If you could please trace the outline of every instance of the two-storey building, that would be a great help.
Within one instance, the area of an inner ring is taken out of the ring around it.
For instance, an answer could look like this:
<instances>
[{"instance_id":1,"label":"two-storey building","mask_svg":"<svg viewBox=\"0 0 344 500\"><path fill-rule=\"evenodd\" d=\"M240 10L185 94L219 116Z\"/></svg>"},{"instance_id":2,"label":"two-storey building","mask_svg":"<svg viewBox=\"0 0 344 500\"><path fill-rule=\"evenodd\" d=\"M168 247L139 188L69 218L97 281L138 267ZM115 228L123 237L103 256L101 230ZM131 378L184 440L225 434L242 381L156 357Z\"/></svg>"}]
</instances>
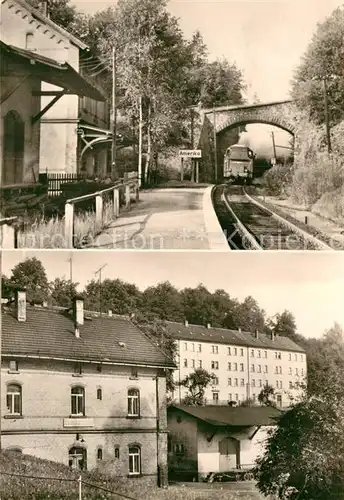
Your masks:
<instances>
[{"instance_id":1,"label":"two-storey building","mask_svg":"<svg viewBox=\"0 0 344 500\"><path fill-rule=\"evenodd\" d=\"M97 97L96 93L79 91L79 95L60 85L44 81L41 86L25 93L27 81L18 81L18 91L12 103L6 103L6 114L8 104L13 107L7 111L16 112L19 117L32 100L39 98L40 109L45 113L35 113L36 119L33 123L40 128L40 140L38 144L38 158L31 159L30 168L24 170L23 181L38 179L38 173L76 173L83 168L86 173L101 175L108 170L108 145L88 150L82 163L80 159L81 153L89 141L97 137L109 135L109 105L106 99ZM4 43L53 60L58 64L66 64L92 86L101 90L102 95L106 94L100 86L105 73L99 74L99 63L90 52L86 44L52 21L48 15L33 7L23 0L2 0L1 5L1 38ZM26 134L30 133L32 122L26 124ZM98 71L92 71L98 64ZM4 171L9 176L7 167Z\"/></svg>"},{"instance_id":2,"label":"two-storey building","mask_svg":"<svg viewBox=\"0 0 344 500\"><path fill-rule=\"evenodd\" d=\"M1 394L1 409L2 448L19 450L25 453L67 464L74 468L87 469L98 468L118 476L157 478L159 468L163 477L166 469L167 455L166 371L175 365L126 317L111 314L101 315L84 311L82 298L76 298L72 310L26 305L25 292L19 290L15 304L3 305L3 324Z\"/></svg>"},{"instance_id":3,"label":"two-storey building","mask_svg":"<svg viewBox=\"0 0 344 500\"><path fill-rule=\"evenodd\" d=\"M307 363L305 350L289 338L272 334L268 335L257 332L253 333L211 327L210 323L205 326L167 322L169 332L175 339L177 346L177 361L178 369L173 373L177 384L197 368L203 368L213 375L213 383L207 387L205 397L210 404L233 402L239 403L248 399L256 401L260 392L267 384L274 388L277 406L287 407L301 392L306 379ZM187 393L187 389L178 385L173 398L180 403Z\"/></svg>"}]
</instances>

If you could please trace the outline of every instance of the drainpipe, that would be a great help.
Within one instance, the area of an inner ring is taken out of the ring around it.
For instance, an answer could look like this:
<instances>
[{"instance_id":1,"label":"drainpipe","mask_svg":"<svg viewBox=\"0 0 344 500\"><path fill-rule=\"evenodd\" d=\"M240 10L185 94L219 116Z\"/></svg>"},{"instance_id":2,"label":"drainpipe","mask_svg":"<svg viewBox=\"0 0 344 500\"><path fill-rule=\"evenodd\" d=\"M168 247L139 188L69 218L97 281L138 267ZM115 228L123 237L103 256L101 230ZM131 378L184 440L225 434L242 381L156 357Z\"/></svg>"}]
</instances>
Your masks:
<instances>
[{"instance_id":1,"label":"drainpipe","mask_svg":"<svg viewBox=\"0 0 344 500\"><path fill-rule=\"evenodd\" d=\"M155 378L156 384L156 446L157 474L157 481L159 486L161 486L161 478L159 460L159 454L160 444L159 440L160 434L160 420L159 415L160 417L159 400L159 379L158 374Z\"/></svg>"},{"instance_id":2,"label":"drainpipe","mask_svg":"<svg viewBox=\"0 0 344 500\"><path fill-rule=\"evenodd\" d=\"M247 346L247 364L248 362L247 371L248 376L247 389L247 399L250 399L250 368L249 353L249 349Z\"/></svg>"}]
</instances>

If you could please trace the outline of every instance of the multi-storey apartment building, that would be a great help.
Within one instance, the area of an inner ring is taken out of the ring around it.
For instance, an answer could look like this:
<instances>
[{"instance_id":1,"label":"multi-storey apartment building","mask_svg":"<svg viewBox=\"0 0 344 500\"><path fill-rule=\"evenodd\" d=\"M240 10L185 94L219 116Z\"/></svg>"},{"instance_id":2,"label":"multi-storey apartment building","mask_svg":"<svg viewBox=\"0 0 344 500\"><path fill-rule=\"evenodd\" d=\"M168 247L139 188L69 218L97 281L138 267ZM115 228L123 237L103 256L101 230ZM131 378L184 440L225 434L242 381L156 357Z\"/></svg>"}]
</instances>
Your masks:
<instances>
[{"instance_id":1,"label":"multi-storey apartment building","mask_svg":"<svg viewBox=\"0 0 344 500\"><path fill-rule=\"evenodd\" d=\"M168 329L175 339L177 344L177 370L173 373L177 384L197 368L203 368L213 375L213 382L206 390L206 399L210 404L233 402L239 403L248 399L256 401L261 390L267 385L273 386L275 393L276 403L283 407L288 406L301 392L300 384L305 383L307 367L305 350L287 337L257 333L253 333L211 327L211 325L203 326L168 322ZM186 388L178 386L174 394L174 400L181 402L187 392Z\"/></svg>"},{"instance_id":2,"label":"multi-storey apartment building","mask_svg":"<svg viewBox=\"0 0 344 500\"><path fill-rule=\"evenodd\" d=\"M87 137L91 134L93 139L98 136L106 136L109 132L109 104L106 99L100 100L89 92L77 94L67 89L44 81L39 89L35 88L35 95L24 95L22 100L19 92L16 98L18 110L14 101L13 105L18 115L21 115L21 108L39 97L41 110L45 109L36 125L40 126L39 156L31 159L30 167L24 170L23 182L27 182L28 178L32 179L32 171L38 179L38 172L65 173L75 173L82 169L91 174L101 175L108 170L108 145L96 147L84 154L84 160L80 162L80 155L89 140ZM2 0L1 5L1 38L4 43L53 60L58 64L67 63L77 74L94 87L100 89L104 73L96 75L92 70L97 64L99 74L99 61L95 61L86 44L52 21L49 17L49 12L43 12L34 8L24 0ZM23 91L27 83L23 80L20 84ZM31 125L29 123L26 128L29 134Z\"/></svg>"},{"instance_id":3,"label":"multi-storey apartment building","mask_svg":"<svg viewBox=\"0 0 344 500\"><path fill-rule=\"evenodd\" d=\"M119 476L156 478L159 471L166 472L167 454L166 368L173 368L174 364L126 317L109 314L101 315L84 311L82 298L76 298L72 310L26 305L25 292L19 290L15 304L3 305L3 327L1 381L1 429L3 449L13 449L82 469L98 468Z\"/></svg>"}]
</instances>

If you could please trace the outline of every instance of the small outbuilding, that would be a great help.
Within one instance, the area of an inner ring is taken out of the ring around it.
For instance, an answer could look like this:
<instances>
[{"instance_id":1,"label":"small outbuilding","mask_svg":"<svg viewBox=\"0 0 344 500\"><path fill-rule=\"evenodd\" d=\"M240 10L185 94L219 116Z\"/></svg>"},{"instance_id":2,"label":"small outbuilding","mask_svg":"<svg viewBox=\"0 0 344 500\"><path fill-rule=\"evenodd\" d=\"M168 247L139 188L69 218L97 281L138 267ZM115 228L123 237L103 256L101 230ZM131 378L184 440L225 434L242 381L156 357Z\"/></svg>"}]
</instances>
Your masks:
<instances>
[{"instance_id":1,"label":"small outbuilding","mask_svg":"<svg viewBox=\"0 0 344 500\"><path fill-rule=\"evenodd\" d=\"M171 405L168 409L168 451L169 471L171 479L180 477L186 480L200 480L212 472L222 472L252 467L256 459L264 450L269 429L275 425L281 411L273 407L259 407L199 406Z\"/></svg>"}]
</instances>

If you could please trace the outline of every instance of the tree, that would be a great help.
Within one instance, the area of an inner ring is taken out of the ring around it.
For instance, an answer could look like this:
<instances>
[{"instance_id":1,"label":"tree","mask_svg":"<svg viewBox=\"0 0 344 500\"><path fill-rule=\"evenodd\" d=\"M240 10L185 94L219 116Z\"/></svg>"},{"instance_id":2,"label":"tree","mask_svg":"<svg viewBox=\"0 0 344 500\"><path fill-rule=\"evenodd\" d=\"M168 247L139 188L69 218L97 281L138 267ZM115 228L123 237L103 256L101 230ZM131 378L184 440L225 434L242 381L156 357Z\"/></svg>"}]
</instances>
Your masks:
<instances>
[{"instance_id":1,"label":"tree","mask_svg":"<svg viewBox=\"0 0 344 500\"><path fill-rule=\"evenodd\" d=\"M204 404L205 400L204 401L205 390L213 379L213 375L208 372L202 368L198 368L193 372L185 377L182 381L179 382L180 385L188 389L188 394L184 397L183 403L190 406L199 406Z\"/></svg>"},{"instance_id":2,"label":"tree","mask_svg":"<svg viewBox=\"0 0 344 500\"><path fill-rule=\"evenodd\" d=\"M315 352L308 351L309 361L308 371L310 375L308 391L304 393L303 398L288 411L281 414L276 429L271 432L268 440L265 455L258 460L258 488L265 494L277 494L279 499L304 500L336 500L344 496L344 351L343 330L335 324L317 343L310 343Z\"/></svg>"},{"instance_id":3,"label":"tree","mask_svg":"<svg viewBox=\"0 0 344 500\"><path fill-rule=\"evenodd\" d=\"M234 309L232 314L224 320L224 326L228 328L233 328L237 329L240 328L244 331L250 332L254 332L256 330L263 332L265 328L265 311L260 308L258 302L252 297L250 296L245 298L245 299L242 303L238 303Z\"/></svg>"},{"instance_id":4,"label":"tree","mask_svg":"<svg viewBox=\"0 0 344 500\"><path fill-rule=\"evenodd\" d=\"M296 72L293 84L292 96L296 101L299 108L303 110L308 110L310 117L318 123L325 123L324 87L323 79L327 79L328 89L328 98L329 114L332 125L344 119L344 112L342 104L344 101L344 74L343 70L344 58L344 6L337 8L324 22L318 25L311 41L299 67Z\"/></svg>"},{"instance_id":5,"label":"tree","mask_svg":"<svg viewBox=\"0 0 344 500\"><path fill-rule=\"evenodd\" d=\"M273 397L275 393L275 391L273 387L269 385L266 385L260 392L258 395L258 402L265 406L274 406Z\"/></svg>"},{"instance_id":6,"label":"tree","mask_svg":"<svg viewBox=\"0 0 344 500\"><path fill-rule=\"evenodd\" d=\"M41 302L47 300L49 297L49 285L45 269L41 261L34 257L18 263L13 269L10 279L10 284L15 287L26 287L27 300L30 302L32 301Z\"/></svg>"},{"instance_id":7,"label":"tree","mask_svg":"<svg viewBox=\"0 0 344 500\"><path fill-rule=\"evenodd\" d=\"M162 320L184 321L184 314L182 304L181 297L177 289L168 282L164 282L154 286L150 287L145 290L142 295L141 308L144 311L153 315Z\"/></svg>"},{"instance_id":8,"label":"tree","mask_svg":"<svg viewBox=\"0 0 344 500\"><path fill-rule=\"evenodd\" d=\"M297 333L297 327L295 318L293 314L286 310L281 313L276 314L273 320L268 320L267 324L270 330L275 334L283 337L287 337L297 343L303 340L303 337Z\"/></svg>"},{"instance_id":9,"label":"tree","mask_svg":"<svg viewBox=\"0 0 344 500\"><path fill-rule=\"evenodd\" d=\"M118 314L130 314L138 310L141 293L136 286L118 279L113 280L107 279L101 283L97 280L93 280L86 285L85 292L85 307L91 310L99 311L100 307L103 312L110 310Z\"/></svg>"},{"instance_id":10,"label":"tree","mask_svg":"<svg viewBox=\"0 0 344 500\"><path fill-rule=\"evenodd\" d=\"M77 295L77 288L76 290L78 284L62 278L55 278L55 280L50 283L50 293L53 306L54 305L64 307L71 307L73 298Z\"/></svg>"}]
</instances>

